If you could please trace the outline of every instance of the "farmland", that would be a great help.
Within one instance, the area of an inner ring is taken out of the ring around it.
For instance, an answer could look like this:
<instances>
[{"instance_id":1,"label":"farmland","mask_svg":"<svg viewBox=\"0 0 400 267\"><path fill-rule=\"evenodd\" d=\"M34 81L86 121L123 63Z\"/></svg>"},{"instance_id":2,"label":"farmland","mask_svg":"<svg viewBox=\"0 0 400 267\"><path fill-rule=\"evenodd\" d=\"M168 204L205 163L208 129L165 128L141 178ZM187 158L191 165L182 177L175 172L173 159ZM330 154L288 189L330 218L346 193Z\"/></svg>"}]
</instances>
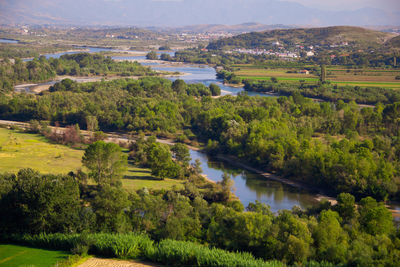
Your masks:
<instances>
[{"instance_id":1,"label":"farmland","mask_svg":"<svg viewBox=\"0 0 400 267\"><path fill-rule=\"evenodd\" d=\"M69 253L60 251L54 251L32 248L21 246L0 244L0 266L11 267L27 266L44 267L48 267L53 266L59 262L64 260L68 257Z\"/></svg>"},{"instance_id":2,"label":"farmland","mask_svg":"<svg viewBox=\"0 0 400 267\"><path fill-rule=\"evenodd\" d=\"M400 76L400 70L396 69L375 69L371 68L361 69L347 69L342 66L327 66L327 79L331 84L346 85L365 87L379 87L396 89L400 89L400 80L396 80L396 76ZM277 78L278 82L283 82L297 84L303 83L308 84L316 84L319 80L319 66L305 65L303 68L299 67L294 68L282 67L271 67L267 65L256 65L240 64L238 65L233 65L232 68L235 74L242 79L261 80L269 80L273 77ZM309 74L303 74L299 73L302 69L309 70Z\"/></svg>"},{"instance_id":3,"label":"farmland","mask_svg":"<svg viewBox=\"0 0 400 267\"><path fill-rule=\"evenodd\" d=\"M23 168L31 168L39 171L42 173L65 174L71 171L76 171L82 168L81 158L85 152L81 149L73 148L58 144L51 143L44 137L40 135L26 133L0 128L0 173L5 172L12 172L14 173ZM137 190L145 187L155 189L167 189L171 188L175 185L179 187L182 186L182 181L167 179L161 181L151 176L151 171L147 169L138 168L129 163L125 176L122 181L124 187L130 190Z\"/></svg>"}]
</instances>

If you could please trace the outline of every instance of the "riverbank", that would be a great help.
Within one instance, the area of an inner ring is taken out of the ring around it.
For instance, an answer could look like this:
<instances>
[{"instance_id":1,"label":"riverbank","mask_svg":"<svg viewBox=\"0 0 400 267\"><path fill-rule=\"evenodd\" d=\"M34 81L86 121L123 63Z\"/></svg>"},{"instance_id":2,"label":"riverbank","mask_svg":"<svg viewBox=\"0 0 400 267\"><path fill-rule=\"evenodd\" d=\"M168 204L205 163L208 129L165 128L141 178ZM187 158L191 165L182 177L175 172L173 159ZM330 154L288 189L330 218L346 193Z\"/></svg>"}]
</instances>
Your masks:
<instances>
[{"instance_id":1,"label":"riverbank","mask_svg":"<svg viewBox=\"0 0 400 267\"><path fill-rule=\"evenodd\" d=\"M337 204L336 199L325 194L320 189L301 183L284 178L268 172L263 171L253 167L233 156L219 154L215 158L221 162L226 162L231 165L238 167L261 176L267 180L275 181L279 183L288 185L291 187L303 190L309 192L310 197L319 202L324 201L328 201L333 205ZM124 133L105 133L107 137L104 141L120 144L127 144L136 140L136 136L130 136ZM29 128L30 124L29 123L21 122L0 120L0 125L11 127ZM396 203L392 203L385 206L392 212L393 217L398 221L400 218L400 206ZM170 145L176 144L175 140L171 139L163 139L157 138L157 142ZM64 132L65 128L61 127L53 127L48 127L60 135ZM196 147L187 145L188 148L196 153L200 153L202 149L201 147ZM88 138L93 134L89 131L81 130L81 134L86 138ZM206 181L215 184L217 181L211 179L207 174L202 174ZM238 200L239 199L238 195L234 193ZM206 156L203 152L204 157Z\"/></svg>"},{"instance_id":2,"label":"riverbank","mask_svg":"<svg viewBox=\"0 0 400 267\"><path fill-rule=\"evenodd\" d=\"M140 77L138 76L58 76L53 79L40 83L19 84L14 86L14 91L18 93L23 93L21 92L38 94L44 91L47 91L52 86L56 83L61 81L65 79L70 79L74 81L79 83L92 82L97 82L103 80L103 79L107 81L118 79L128 78L133 79L137 79Z\"/></svg>"},{"instance_id":3,"label":"riverbank","mask_svg":"<svg viewBox=\"0 0 400 267\"><path fill-rule=\"evenodd\" d=\"M277 181L291 186L297 188L309 191L316 193L315 200L319 201L326 200L332 203L336 203L336 199L328 196L319 189L305 184L287 179L268 172L263 171L255 168L233 156L229 155L218 154L214 157L219 160L224 161L235 166L237 166L267 178L267 179Z\"/></svg>"},{"instance_id":4,"label":"riverbank","mask_svg":"<svg viewBox=\"0 0 400 267\"><path fill-rule=\"evenodd\" d=\"M33 83L14 85L14 91L18 93L23 93L21 92L37 94L47 90L56 83L61 81L65 79L70 79L74 81L79 83L94 82L98 82L102 80L109 81L119 79L138 79L146 76L124 76L115 75L111 76L58 76L53 79L45 81L41 83ZM165 78L186 76L191 74L189 73L173 73L169 72L155 71L158 75Z\"/></svg>"},{"instance_id":5,"label":"riverbank","mask_svg":"<svg viewBox=\"0 0 400 267\"><path fill-rule=\"evenodd\" d=\"M267 179L272 180L286 184L296 188L306 190L311 192L315 192L314 199L319 202L328 201L332 205L337 205L337 198L333 197L327 195L319 189L311 186L284 178L271 173L262 171L255 168L231 155L224 155L220 154L215 157L222 161L224 161L234 166L237 166L247 170L259 174ZM391 212L393 217L396 221L400 220L400 209L395 208L397 203L393 203L389 204L385 204L386 208Z\"/></svg>"}]
</instances>

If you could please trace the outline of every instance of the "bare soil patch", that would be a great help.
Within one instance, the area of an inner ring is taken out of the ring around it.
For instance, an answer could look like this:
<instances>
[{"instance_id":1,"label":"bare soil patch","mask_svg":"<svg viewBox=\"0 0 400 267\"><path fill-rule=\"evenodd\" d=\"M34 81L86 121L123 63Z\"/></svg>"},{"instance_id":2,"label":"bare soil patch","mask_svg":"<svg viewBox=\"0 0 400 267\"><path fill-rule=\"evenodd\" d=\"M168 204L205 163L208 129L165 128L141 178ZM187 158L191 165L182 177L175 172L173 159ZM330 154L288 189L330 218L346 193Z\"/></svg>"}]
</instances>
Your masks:
<instances>
[{"instance_id":1,"label":"bare soil patch","mask_svg":"<svg viewBox=\"0 0 400 267\"><path fill-rule=\"evenodd\" d=\"M86 261L77 267L152 267L163 266L150 263L132 261L124 260L107 259L95 258L91 258Z\"/></svg>"}]
</instances>

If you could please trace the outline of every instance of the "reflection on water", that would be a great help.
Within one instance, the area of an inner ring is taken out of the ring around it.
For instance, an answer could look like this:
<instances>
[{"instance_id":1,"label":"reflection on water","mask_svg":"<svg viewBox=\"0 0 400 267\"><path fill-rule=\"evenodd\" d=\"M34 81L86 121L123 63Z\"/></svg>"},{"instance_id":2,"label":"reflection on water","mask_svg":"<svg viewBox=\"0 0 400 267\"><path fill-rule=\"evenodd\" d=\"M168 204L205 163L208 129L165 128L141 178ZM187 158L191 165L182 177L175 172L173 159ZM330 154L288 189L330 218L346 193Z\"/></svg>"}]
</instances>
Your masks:
<instances>
[{"instance_id":1,"label":"reflection on water","mask_svg":"<svg viewBox=\"0 0 400 267\"><path fill-rule=\"evenodd\" d=\"M267 204L271 207L271 211L276 212L282 209L290 209L296 205L302 208L306 208L316 204L317 202L311 193L286 185L276 181L269 180L262 176L214 159L210 158L205 154L200 152L191 150L190 152L193 163L198 158L201 162L201 167L204 173L209 179L217 182L221 180L224 172L230 173L234 182L235 192L236 196L241 200L245 207L251 202L259 201Z\"/></svg>"}]
</instances>

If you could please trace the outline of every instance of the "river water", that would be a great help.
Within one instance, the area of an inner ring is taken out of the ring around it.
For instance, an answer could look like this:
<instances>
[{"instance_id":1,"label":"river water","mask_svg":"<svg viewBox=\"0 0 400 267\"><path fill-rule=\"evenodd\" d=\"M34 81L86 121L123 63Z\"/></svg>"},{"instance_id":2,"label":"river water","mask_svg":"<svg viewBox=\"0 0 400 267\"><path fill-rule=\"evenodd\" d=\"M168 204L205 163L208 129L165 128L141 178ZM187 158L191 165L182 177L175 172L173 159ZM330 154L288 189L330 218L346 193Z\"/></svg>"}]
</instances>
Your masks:
<instances>
[{"instance_id":1,"label":"river water","mask_svg":"<svg viewBox=\"0 0 400 267\"><path fill-rule=\"evenodd\" d=\"M215 159L210 158L204 153L198 151L190 150L191 157L193 164L196 159L200 160L203 173L211 180L217 182L221 180L224 172L230 173L234 182L234 193L241 201L245 207L251 202L255 202L257 200L270 206L273 213L283 209L290 209L295 206L303 208L311 207L317 203L315 194L285 184L280 182L269 180L264 177L241 168ZM112 58L118 60L136 60L156 70L160 70L185 73L185 76L170 77L169 80L181 79L188 83L202 83L207 86L212 83L218 84L221 88L224 94L236 95L244 89L223 85L221 81L216 78L216 72L214 68L208 66L188 64L180 64L158 63L145 61L145 56L119 56ZM120 51L104 48L100 48L84 47L91 53L105 51L111 51L118 52ZM44 55L48 58L52 57L57 58L64 54L73 54L79 52L67 52L61 53ZM249 93L248 94L254 96L256 95L268 97L269 96L261 93ZM172 55L175 52L166 52Z\"/></svg>"},{"instance_id":2,"label":"river water","mask_svg":"<svg viewBox=\"0 0 400 267\"><path fill-rule=\"evenodd\" d=\"M15 44L19 42L16 40L8 39L4 39L0 38L0 43L11 43Z\"/></svg>"}]
</instances>

